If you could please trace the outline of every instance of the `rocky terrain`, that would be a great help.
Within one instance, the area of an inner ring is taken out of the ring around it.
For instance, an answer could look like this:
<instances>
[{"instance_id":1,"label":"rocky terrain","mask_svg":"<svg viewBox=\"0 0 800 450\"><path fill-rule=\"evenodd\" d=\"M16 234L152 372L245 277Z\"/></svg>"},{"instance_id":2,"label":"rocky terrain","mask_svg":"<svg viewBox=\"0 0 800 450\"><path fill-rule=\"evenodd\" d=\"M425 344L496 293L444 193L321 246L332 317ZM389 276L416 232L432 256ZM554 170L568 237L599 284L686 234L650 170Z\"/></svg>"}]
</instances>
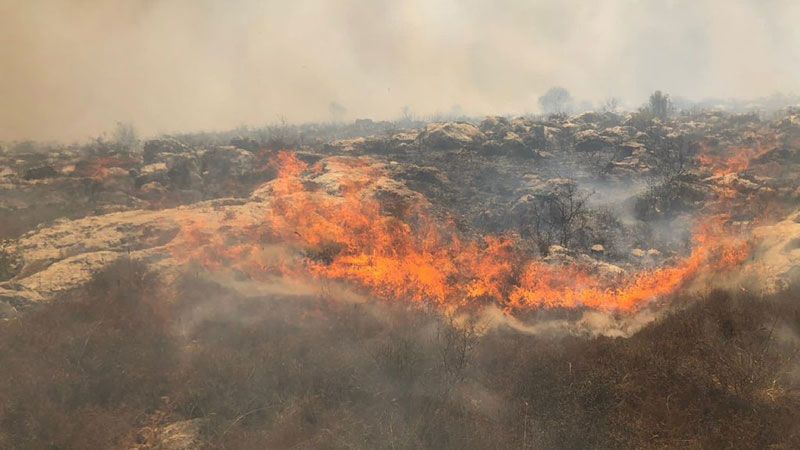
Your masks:
<instances>
[{"instance_id":1,"label":"rocky terrain","mask_svg":"<svg viewBox=\"0 0 800 450\"><path fill-rule=\"evenodd\" d=\"M139 148L122 149L109 142L85 146L45 148L7 147L0 159L2 228L0 295L5 315L86 283L94 273L123 255L175 268L173 248L181 244L181 231L189 217L209 223L211 235L230 222L250 221L251 228L264 216L273 198L270 186L277 173L275 159L282 145L293 145L293 155L316 169L302 176L305 183L332 196L341 196L343 179L351 181L353 160L382 174L364 194L378 201L387 215L402 216L409 203L422 201L435 220L452 222L460 235L474 238L489 235L516 236L516 245L531 257L555 264L580 264L607 275L634 273L674 263L691 249L692 226L712 215L724 215L727 229L752 236L754 249L743 266L759 266L757 278L772 290L791 282L797 260L795 240L799 238L793 219L800 193L795 175L799 164L800 116L790 112L765 121L755 116L708 112L662 120L595 112L547 119L490 117L478 122L428 123L417 128L397 129L384 124L385 131L373 135L378 124L361 122L337 132L346 136L364 132L363 136L307 142L284 131L281 139L233 136L227 146L217 144L221 136L164 137L143 142Z\"/></svg>"},{"instance_id":2,"label":"rocky terrain","mask_svg":"<svg viewBox=\"0 0 800 450\"><path fill-rule=\"evenodd\" d=\"M0 446L72 448L486 448L792 447L799 442L796 291L800 257L800 113L790 110L768 117L702 111L661 120L645 114L590 113L542 118L491 117L473 121L392 124L367 121L328 127L307 126L159 137L141 142L96 141L85 145L8 144L0 152L0 305Z\"/></svg>"}]
</instances>

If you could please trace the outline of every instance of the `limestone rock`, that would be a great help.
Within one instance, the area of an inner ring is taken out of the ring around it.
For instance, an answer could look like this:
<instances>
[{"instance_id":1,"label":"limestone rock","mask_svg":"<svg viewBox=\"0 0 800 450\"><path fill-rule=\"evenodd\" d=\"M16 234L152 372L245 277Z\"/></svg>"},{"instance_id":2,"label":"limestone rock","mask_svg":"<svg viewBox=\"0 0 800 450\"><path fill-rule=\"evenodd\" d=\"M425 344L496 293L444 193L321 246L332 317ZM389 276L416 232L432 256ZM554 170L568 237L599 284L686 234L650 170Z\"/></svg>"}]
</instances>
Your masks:
<instances>
[{"instance_id":1,"label":"limestone rock","mask_svg":"<svg viewBox=\"0 0 800 450\"><path fill-rule=\"evenodd\" d=\"M434 123L427 125L417 138L420 144L426 147L434 149L452 149L471 146L483 141L486 138L479 128L471 124L463 122L450 122L446 123Z\"/></svg>"}]
</instances>

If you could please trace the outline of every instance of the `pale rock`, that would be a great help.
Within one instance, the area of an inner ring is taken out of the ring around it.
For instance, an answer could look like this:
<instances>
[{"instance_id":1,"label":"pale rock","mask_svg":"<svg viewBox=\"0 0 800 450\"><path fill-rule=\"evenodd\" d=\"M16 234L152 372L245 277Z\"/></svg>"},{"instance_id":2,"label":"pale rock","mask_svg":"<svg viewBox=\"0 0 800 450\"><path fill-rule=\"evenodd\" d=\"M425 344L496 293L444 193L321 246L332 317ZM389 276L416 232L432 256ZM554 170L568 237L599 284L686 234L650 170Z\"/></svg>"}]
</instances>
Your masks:
<instances>
[{"instance_id":1,"label":"pale rock","mask_svg":"<svg viewBox=\"0 0 800 450\"><path fill-rule=\"evenodd\" d=\"M486 138L479 128L472 124L461 122L449 122L447 123L436 123L428 124L424 130L419 135L417 139L421 145L436 149L451 149L465 147L478 143Z\"/></svg>"}]
</instances>

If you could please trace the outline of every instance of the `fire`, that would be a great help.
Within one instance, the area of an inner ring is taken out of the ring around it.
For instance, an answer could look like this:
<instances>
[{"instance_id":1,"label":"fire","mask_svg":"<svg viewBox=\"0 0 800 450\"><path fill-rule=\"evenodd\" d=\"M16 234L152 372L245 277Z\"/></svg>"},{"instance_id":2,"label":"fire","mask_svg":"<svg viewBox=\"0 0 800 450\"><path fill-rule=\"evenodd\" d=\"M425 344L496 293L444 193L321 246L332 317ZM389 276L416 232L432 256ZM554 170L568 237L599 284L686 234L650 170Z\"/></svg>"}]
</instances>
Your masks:
<instances>
[{"instance_id":1,"label":"fire","mask_svg":"<svg viewBox=\"0 0 800 450\"><path fill-rule=\"evenodd\" d=\"M728 174L746 172L750 167L752 161L774 150L777 146L777 141L773 138L762 142L759 140L753 146L745 147L735 147L727 149L724 154L713 153L710 149L706 148L704 152L698 156L698 160L701 166L710 169L714 176L723 176Z\"/></svg>"},{"instance_id":2,"label":"fire","mask_svg":"<svg viewBox=\"0 0 800 450\"><path fill-rule=\"evenodd\" d=\"M749 166L754 150L750 149L737 149L733 156L729 157L707 154L703 154L698 157L701 165L710 168L715 176L722 176L731 173L739 173L747 170Z\"/></svg>"},{"instance_id":3,"label":"fire","mask_svg":"<svg viewBox=\"0 0 800 450\"><path fill-rule=\"evenodd\" d=\"M256 278L273 275L303 275L348 282L360 286L378 297L432 303L449 310L492 302L511 312L539 308L589 308L612 311L632 311L673 292L707 270L724 270L742 263L750 255L747 243L725 231L726 217L720 215L704 222L696 231L692 253L672 266L639 273L626 279L609 280L580 265L552 265L529 257L514 236L490 236L479 239L465 239L452 224L432 218L425 198L411 193L401 200L395 214L386 213L384 204L373 195L388 179L378 166L356 158L327 160L325 164L337 165L336 196L304 180L303 175L312 170L321 175L323 166L310 167L286 151L277 158L278 177L269 186L270 200L264 207L263 217L228 217L218 218L186 217L176 252L184 261L197 261L211 270L228 267ZM277 256L263 248L269 242L279 242L294 250Z\"/></svg>"}]
</instances>

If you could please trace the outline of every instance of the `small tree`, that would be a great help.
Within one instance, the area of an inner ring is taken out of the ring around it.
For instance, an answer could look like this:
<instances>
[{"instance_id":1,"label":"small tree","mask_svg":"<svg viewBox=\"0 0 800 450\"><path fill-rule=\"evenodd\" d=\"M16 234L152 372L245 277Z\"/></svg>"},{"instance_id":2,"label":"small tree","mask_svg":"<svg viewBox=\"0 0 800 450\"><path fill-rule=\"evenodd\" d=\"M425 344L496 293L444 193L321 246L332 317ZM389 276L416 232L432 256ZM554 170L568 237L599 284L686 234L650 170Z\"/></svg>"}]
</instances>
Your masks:
<instances>
[{"instance_id":1,"label":"small tree","mask_svg":"<svg viewBox=\"0 0 800 450\"><path fill-rule=\"evenodd\" d=\"M112 134L112 145L120 151L131 152L138 148L139 142L138 134L132 124L129 123L117 122L114 130Z\"/></svg>"},{"instance_id":2,"label":"small tree","mask_svg":"<svg viewBox=\"0 0 800 450\"><path fill-rule=\"evenodd\" d=\"M659 90L657 90L650 96L647 108L655 117L663 120L668 118L674 111L674 106L669 95L663 93Z\"/></svg>"},{"instance_id":3,"label":"small tree","mask_svg":"<svg viewBox=\"0 0 800 450\"><path fill-rule=\"evenodd\" d=\"M666 134L662 127L652 124L647 130L647 147L651 149L654 158L653 173L654 177L650 179L649 188L644 194L640 195L634 206L635 213L641 220L650 220L667 216L679 211L690 209L695 202L703 198L703 192L696 187L696 178L690 172L692 158L696 150L693 136Z\"/></svg>"},{"instance_id":4,"label":"small tree","mask_svg":"<svg viewBox=\"0 0 800 450\"><path fill-rule=\"evenodd\" d=\"M287 118L283 115L279 115L274 122L270 123L258 130L257 134L260 145L273 150L289 148L297 143L297 134L295 128L289 124Z\"/></svg>"},{"instance_id":5,"label":"small tree","mask_svg":"<svg viewBox=\"0 0 800 450\"><path fill-rule=\"evenodd\" d=\"M551 179L517 205L515 213L523 236L533 238L542 252L546 251L550 245L556 243L563 246L568 247L586 238L591 212L587 205L592 192L581 191L573 180L563 179Z\"/></svg>"},{"instance_id":6,"label":"small tree","mask_svg":"<svg viewBox=\"0 0 800 450\"><path fill-rule=\"evenodd\" d=\"M543 198L545 204L546 218L550 225L557 230L559 238L559 244L563 246L569 246L577 234L585 228L588 217L588 210L587 206L588 200L591 194L587 193L583 193L579 191L576 183L572 182L560 185L549 195Z\"/></svg>"},{"instance_id":7,"label":"small tree","mask_svg":"<svg viewBox=\"0 0 800 450\"><path fill-rule=\"evenodd\" d=\"M416 120L415 115L411 107L406 105L401 108L401 122L406 125L413 123Z\"/></svg>"},{"instance_id":8,"label":"small tree","mask_svg":"<svg viewBox=\"0 0 800 450\"><path fill-rule=\"evenodd\" d=\"M656 127L652 127L648 132L648 143L656 159L655 170L655 174L662 178L663 182L667 184L682 180L687 174L690 167L692 148L692 141L689 137L682 135L673 136L671 135L664 135L662 131Z\"/></svg>"},{"instance_id":9,"label":"small tree","mask_svg":"<svg viewBox=\"0 0 800 450\"><path fill-rule=\"evenodd\" d=\"M546 93L539 97L538 102L543 112L548 115L557 114L567 114L571 111L573 102L571 94L565 89L561 87L551 87Z\"/></svg>"},{"instance_id":10,"label":"small tree","mask_svg":"<svg viewBox=\"0 0 800 450\"><path fill-rule=\"evenodd\" d=\"M436 338L439 352L439 364L443 377L443 385L447 393L465 378L467 369L471 362L473 352L478 342L480 332L473 321L458 325L452 316L447 316L438 323Z\"/></svg>"},{"instance_id":11,"label":"small tree","mask_svg":"<svg viewBox=\"0 0 800 450\"><path fill-rule=\"evenodd\" d=\"M619 100L615 97L609 97L604 100L601 106L601 110L604 112L617 113L620 108L620 104Z\"/></svg>"}]
</instances>

